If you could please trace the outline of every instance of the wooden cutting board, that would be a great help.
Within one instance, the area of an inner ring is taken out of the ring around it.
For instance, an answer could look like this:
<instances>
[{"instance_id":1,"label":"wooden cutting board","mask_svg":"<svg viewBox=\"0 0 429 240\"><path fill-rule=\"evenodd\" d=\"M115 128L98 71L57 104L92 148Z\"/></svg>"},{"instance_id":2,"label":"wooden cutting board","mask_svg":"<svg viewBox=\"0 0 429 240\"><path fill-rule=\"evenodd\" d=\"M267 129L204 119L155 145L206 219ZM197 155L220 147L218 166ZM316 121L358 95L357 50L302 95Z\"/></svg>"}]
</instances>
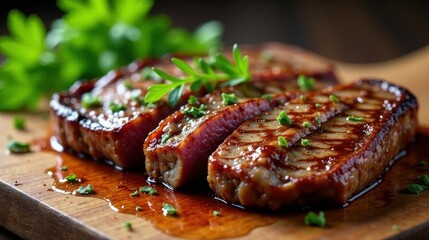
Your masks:
<instances>
[{"instance_id":1,"label":"wooden cutting board","mask_svg":"<svg viewBox=\"0 0 429 240\"><path fill-rule=\"evenodd\" d=\"M53 179L46 171L56 166L59 155L50 152L38 151L29 154L9 155L5 150L9 138L25 141L33 141L37 139L45 139L49 133L49 121L46 114L12 114L0 113L0 224L23 238L50 239L166 239L176 236L197 236L209 238L214 236L213 231L223 231L215 224L217 220L209 219L208 230L200 231L194 229L193 235L181 235L180 228L186 228L180 217L165 220L178 226L176 232L165 233L156 222L136 216L146 214L125 214L113 211L107 200L91 197L78 197L52 191ZM239 237L246 239L276 239L280 238L297 239L338 239L423 238L429 235L429 190L417 195L407 194L403 190L407 185L416 181L417 176L429 173L428 167L417 167L418 160L429 160L429 152L425 148L429 142L429 131L423 129L417 137L416 142L407 148L407 154L396 162L379 186L358 198L345 208L324 209L327 220L327 227L321 228L304 226L304 217L307 211L294 211L278 216L268 218L275 221L269 221ZM337 63L337 71L342 79L352 80L359 76L373 76L385 78L409 88L418 96L420 107L419 118L421 125L429 126L429 96L424 88L429 86L425 79L428 73L429 59L429 46L417 52L396 60L378 64L366 65L357 65ZM237 217L227 215L219 217L219 223L228 223L223 229L241 229L252 223L251 218ZM12 118L17 115L24 116L27 120L27 130L22 132L12 129ZM132 222L133 230L129 231L122 225L127 221ZM112 173L121 175L112 168ZM256 213L263 217L265 213ZM203 222L208 219L196 219Z\"/></svg>"}]
</instances>

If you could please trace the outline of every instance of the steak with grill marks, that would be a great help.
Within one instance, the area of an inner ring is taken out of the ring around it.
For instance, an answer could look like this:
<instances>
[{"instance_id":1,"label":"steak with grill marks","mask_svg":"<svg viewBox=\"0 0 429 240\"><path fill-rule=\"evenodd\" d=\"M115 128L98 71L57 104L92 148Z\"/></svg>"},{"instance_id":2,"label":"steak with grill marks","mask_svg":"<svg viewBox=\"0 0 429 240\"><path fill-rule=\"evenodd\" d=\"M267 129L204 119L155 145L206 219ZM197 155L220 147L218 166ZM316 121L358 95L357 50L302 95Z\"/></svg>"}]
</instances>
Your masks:
<instances>
[{"instance_id":1,"label":"steak with grill marks","mask_svg":"<svg viewBox=\"0 0 429 240\"><path fill-rule=\"evenodd\" d=\"M417 125L417 99L405 89L381 80L362 80L349 85L341 85L318 92L307 95L306 99L296 99L263 114L243 124L226 139L209 158L208 173L208 182L216 195L229 202L240 204L247 207L265 207L273 209L294 205L303 206L310 204L327 202L338 204L343 204L354 195L381 177L389 163L414 137ZM275 121L281 111L285 111L292 123L291 125L282 125ZM287 141L278 141L282 137Z\"/></svg>"}]
</instances>

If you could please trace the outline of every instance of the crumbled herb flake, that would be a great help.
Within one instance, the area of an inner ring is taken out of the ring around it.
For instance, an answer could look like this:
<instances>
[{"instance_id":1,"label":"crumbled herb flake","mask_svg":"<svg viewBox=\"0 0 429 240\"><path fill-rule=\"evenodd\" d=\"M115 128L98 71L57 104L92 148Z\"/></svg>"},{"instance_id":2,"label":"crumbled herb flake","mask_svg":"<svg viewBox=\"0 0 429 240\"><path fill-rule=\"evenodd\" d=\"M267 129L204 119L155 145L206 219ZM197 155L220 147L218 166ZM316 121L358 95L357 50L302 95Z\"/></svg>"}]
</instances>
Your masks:
<instances>
[{"instance_id":1,"label":"crumbled herb flake","mask_svg":"<svg viewBox=\"0 0 429 240\"><path fill-rule=\"evenodd\" d=\"M62 166L61 169L61 171L67 171L68 169L68 167L66 166Z\"/></svg>"},{"instance_id":2,"label":"crumbled herb flake","mask_svg":"<svg viewBox=\"0 0 429 240\"><path fill-rule=\"evenodd\" d=\"M217 217L221 216L221 212L216 210L214 210L212 214L213 214L213 216Z\"/></svg>"},{"instance_id":3,"label":"crumbled herb flake","mask_svg":"<svg viewBox=\"0 0 429 240\"><path fill-rule=\"evenodd\" d=\"M199 108L193 107L189 108L187 107L182 110L182 111L184 114L192 116L196 118L202 117L205 113L206 107L204 104L201 104Z\"/></svg>"},{"instance_id":4,"label":"crumbled herb flake","mask_svg":"<svg viewBox=\"0 0 429 240\"><path fill-rule=\"evenodd\" d=\"M12 153L26 153L30 152L30 144L28 143L22 143L14 140L10 140L7 145L7 149Z\"/></svg>"},{"instance_id":5,"label":"crumbled herb flake","mask_svg":"<svg viewBox=\"0 0 429 240\"><path fill-rule=\"evenodd\" d=\"M399 226L395 225L392 225L391 227L393 231L400 231L400 230Z\"/></svg>"},{"instance_id":6,"label":"crumbled herb flake","mask_svg":"<svg viewBox=\"0 0 429 240\"><path fill-rule=\"evenodd\" d=\"M318 115L316 118L316 122L320 128L321 124L321 115L319 112Z\"/></svg>"},{"instance_id":7,"label":"crumbled herb flake","mask_svg":"<svg viewBox=\"0 0 429 240\"><path fill-rule=\"evenodd\" d=\"M309 139L303 139L305 138L301 139L301 145L304 146L310 146L311 144Z\"/></svg>"},{"instance_id":8,"label":"crumbled herb flake","mask_svg":"<svg viewBox=\"0 0 429 240\"><path fill-rule=\"evenodd\" d=\"M69 182L76 182L77 180L77 176L76 175L72 173L72 174L69 175L64 178Z\"/></svg>"},{"instance_id":9,"label":"crumbled herb flake","mask_svg":"<svg viewBox=\"0 0 429 240\"><path fill-rule=\"evenodd\" d=\"M149 186L142 186L144 187L140 187L139 191L143 193L148 194L152 196L157 194L157 191L153 188Z\"/></svg>"},{"instance_id":10,"label":"crumbled herb flake","mask_svg":"<svg viewBox=\"0 0 429 240\"><path fill-rule=\"evenodd\" d=\"M263 51L261 55L261 60L266 63L272 61L273 59L273 54L269 51Z\"/></svg>"},{"instance_id":11,"label":"crumbled herb flake","mask_svg":"<svg viewBox=\"0 0 429 240\"><path fill-rule=\"evenodd\" d=\"M315 107L318 108L322 107L321 106L321 104L319 103L315 103Z\"/></svg>"},{"instance_id":12,"label":"crumbled herb flake","mask_svg":"<svg viewBox=\"0 0 429 240\"><path fill-rule=\"evenodd\" d=\"M312 90L314 89L315 85L315 79L301 74L297 79L297 83L301 90L305 91Z\"/></svg>"},{"instance_id":13,"label":"crumbled herb flake","mask_svg":"<svg viewBox=\"0 0 429 240\"><path fill-rule=\"evenodd\" d=\"M161 144L163 144L170 138L170 134L168 133L165 134L164 133L161 139Z\"/></svg>"},{"instance_id":14,"label":"crumbled herb flake","mask_svg":"<svg viewBox=\"0 0 429 240\"><path fill-rule=\"evenodd\" d=\"M81 186L75 191L81 195L87 195L93 192L93 186L89 184L85 187Z\"/></svg>"},{"instance_id":15,"label":"crumbled herb flake","mask_svg":"<svg viewBox=\"0 0 429 240\"><path fill-rule=\"evenodd\" d=\"M272 98L271 94L265 94L261 96L261 98L266 99L269 101L273 100L272 99Z\"/></svg>"},{"instance_id":16,"label":"crumbled herb flake","mask_svg":"<svg viewBox=\"0 0 429 240\"><path fill-rule=\"evenodd\" d=\"M112 112L112 113L116 113L117 112L126 110L126 107L124 103L122 103L116 104L112 102L112 103L109 104L109 107Z\"/></svg>"},{"instance_id":17,"label":"crumbled herb flake","mask_svg":"<svg viewBox=\"0 0 429 240\"><path fill-rule=\"evenodd\" d=\"M300 95L300 99L301 101L305 101L306 100L306 96L304 95Z\"/></svg>"},{"instance_id":18,"label":"crumbled herb flake","mask_svg":"<svg viewBox=\"0 0 429 240\"><path fill-rule=\"evenodd\" d=\"M14 117L13 121L13 125L15 129L20 130L25 130L25 119L22 117Z\"/></svg>"},{"instance_id":19,"label":"crumbled herb flake","mask_svg":"<svg viewBox=\"0 0 429 240\"><path fill-rule=\"evenodd\" d=\"M330 96L329 94L329 100L335 103L339 103L339 100L337 96L331 94Z\"/></svg>"},{"instance_id":20,"label":"crumbled herb flake","mask_svg":"<svg viewBox=\"0 0 429 240\"><path fill-rule=\"evenodd\" d=\"M171 204L167 203L163 203L162 205L162 209L164 216L173 216L178 214L178 213L177 209L172 206Z\"/></svg>"},{"instance_id":21,"label":"crumbled herb flake","mask_svg":"<svg viewBox=\"0 0 429 240\"><path fill-rule=\"evenodd\" d=\"M136 206L136 211L142 211L142 207L140 206Z\"/></svg>"},{"instance_id":22,"label":"crumbled herb flake","mask_svg":"<svg viewBox=\"0 0 429 240\"><path fill-rule=\"evenodd\" d=\"M139 196L138 191L136 190L130 194L131 197L135 197Z\"/></svg>"},{"instance_id":23,"label":"crumbled herb flake","mask_svg":"<svg viewBox=\"0 0 429 240\"><path fill-rule=\"evenodd\" d=\"M132 225L131 223L127 221L127 222L124 223L124 226L128 231L132 231L133 230Z\"/></svg>"},{"instance_id":24,"label":"crumbled herb flake","mask_svg":"<svg viewBox=\"0 0 429 240\"><path fill-rule=\"evenodd\" d=\"M347 121L358 122L363 122L364 120L364 118L362 117L349 116L347 117L346 118Z\"/></svg>"},{"instance_id":25,"label":"crumbled herb flake","mask_svg":"<svg viewBox=\"0 0 429 240\"><path fill-rule=\"evenodd\" d=\"M277 119L278 122L282 125L290 125L292 124L291 120L288 115L287 115L285 111L281 111L278 116Z\"/></svg>"},{"instance_id":26,"label":"crumbled herb flake","mask_svg":"<svg viewBox=\"0 0 429 240\"><path fill-rule=\"evenodd\" d=\"M429 189L429 176L427 175L422 175L418 177L420 178L419 179L422 184L421 185L425 190Z\"/></svg>"},{"instance_id":27,"label":"crumbled herb flake","mask_svg":"<svg viewBox=\"0 0 429 240\"><path fill-rule=\"evenodd\" d=\"M325 216L323 211L320 211L319 214L313 213L315 212L310 211L305 217L305 224L310 226L314 226L323 227L325 226L326 222Z\"/></svg>"},{"instance_id":28,"label":"crumbled herb flake","mask_svg":"<svg viewBox=\"0 0 429 240\"><path fill-rule=\"evenodd\" d=\"M423 160L421 160L416 164L421 167L426 167L427 165L427 161Z\"/></svg>"},{"instance_id":29,"label":"crumbled herb flake","mask_svg":"<svg viewBox=\"0 0 429 240\"><path fill-rule=\"evenodd\" d=\"M195 96L191 95L188 100L188 103L192 105L195 105L196 104L198 100Z\"/></svg>"},{"instance_id":30,"label":"crumbled herb flake","mask_svg":"<svg viewBox=\"0 0 429 240\"><path fill-rule=\"evenodd\" d=\"M81 105L86 108L90 108L95 107L100 105L100 100L98 96L94 96L90 93L88 92L83 94L81 100Z\"/></svg>"},{"instance_id":31,"label":"crumbled herb flake","mask_svg":"<svg viewBox=\"0 0 429 240\"><path fill-rule=\"evenodd\" d=\"M410 184L405 188L409 191L408 192L415 194L418 194L424 190L423 186L419 184Z\"/></svg>"},{"instance_id":32,"label":"crumbled herb flake","mask_svg":"<svg viewBox=\"0 0 429 240\"><path fill-rule=\"evenodd\" d=\"M132 82L128 81L124 81L123 85L126 86L124 87L130 90L134 88L134 86Z\"/></svg>"},{"instance_id":33,"label":"crumbled herb flake","mask_svg":"<svg viewBox=\"0 0 429 240\"><path fill-rule=\"evenodd\" d=\"M288 143L286 139L282 136L279 136L278 139L278 144L283 147L287 147L286 148L288 147Z\"/></svg>"},{"instance_id":34,"label":"crumbled herb flake","mask_svg":"<svg viewBox=\"0 0 429 240\"><path fill-rule=\"evenodd\" d=\"M234 104L238 102L237 98L234 93L229 94L225 93L222 93L221 95L222 99L222 103L225 105L230 105Z\"/></svg>"},{"instance_id":35,"label":"crumbled herb flake","mask_svg":"<svg viewBox=\"0 0 429 240\"><path fill-rule=\"evenodd\" d=\"M302 126L306 128L308 128L312 125L307 121L306 121L302 123Z\"/></svg>"}]
</instances>

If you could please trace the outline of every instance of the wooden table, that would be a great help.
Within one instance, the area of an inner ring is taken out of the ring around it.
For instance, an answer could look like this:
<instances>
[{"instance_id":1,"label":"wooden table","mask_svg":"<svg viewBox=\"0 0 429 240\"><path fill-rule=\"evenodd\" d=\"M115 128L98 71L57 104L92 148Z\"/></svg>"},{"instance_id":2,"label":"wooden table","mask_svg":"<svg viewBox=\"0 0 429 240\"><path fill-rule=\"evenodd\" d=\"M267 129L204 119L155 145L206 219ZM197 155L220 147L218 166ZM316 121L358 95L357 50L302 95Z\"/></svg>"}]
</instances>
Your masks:
<instances>
[{"instance_id":1,"label":"wooden table","mask_svg":"<svg viewBox=\"0 0 429 240\"><path fill-rule=\"evenodd\" d=\"M56 193L48 190L54 181L44 172L56 163L55 155L47 152L38 152L20 155L8 155L4 151L8 137L25 141L46 137L49 122L46 114L22 114L27 120L28 130L23 132L15 130L11 127L13 117L18 114L9 114L1 113L0 118L0 131L2 135L0 140L0 224L23 238L49 239L84 239L103 238L126 239L166 239L172 237L156 229L148 222L135 216L117 213L111 210L106 202L100 199L75 197ZM328 226L324 229L304 226L303 221L303 213L294 214L272 225L256 228L249 234L241 237L247 239L276 239L280 237L287 237L291 239L307 239L326 238L353 239L357 238L372 239L395 237L399 239L407 236L420 237L427 236L429 223L429 191L418 195L399 194L409 182L394 182L395 177L400 177L402 168L407 169L408 163L397 163L381 185L375 190L362 197L344 209L326 210ZM419 120L421 125L429 126L429 96L426 92L429 85L426 79L429 68L429 46L419 51L397 60L371 65L355 65L337 62L337 71L343 81L350 81L359 76L372 76L385 78L411 89L417 96L420 102ZM378 193L382 195L385 188L392 188L395 192L393 200L384 204ZM127 231L123 226L124 221L130 221L133 225L134 231Z\"/></svg>"}]
</instances>

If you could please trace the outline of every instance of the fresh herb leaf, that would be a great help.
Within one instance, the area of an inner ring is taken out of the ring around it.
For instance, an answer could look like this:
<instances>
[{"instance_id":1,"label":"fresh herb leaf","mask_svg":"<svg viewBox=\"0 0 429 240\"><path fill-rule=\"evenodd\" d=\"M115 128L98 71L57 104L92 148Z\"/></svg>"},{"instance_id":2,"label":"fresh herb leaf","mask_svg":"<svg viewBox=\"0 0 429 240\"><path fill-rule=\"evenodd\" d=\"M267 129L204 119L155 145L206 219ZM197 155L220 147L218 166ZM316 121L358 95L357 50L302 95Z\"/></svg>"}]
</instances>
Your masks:
<instances>
[{"instance_id":1,"label":"fresh herb leaf","mask_svg":"<svg viewBox=\"0 0 429 240\"><path fill-rule=\"evenodd\" d=\"M90 108L95 107L100 105L100 100L98 96L94 96L90 93L88 92L83 94L81 100L81 105L86 108Z\"/></svg>"},{"instance_id":2,"label":"fresh herb leaf","mask_svg":"<svg viewBox=\"0 0 429 240\"><path fill-rule=\"evenodd\" d=\"M313 213L315 212L310 211L305 217L305 224L310 226L314 226L323 227L325 226L326 222L325 216L323 211L320 211L319 214Z\"/></svg>"},{"instance_id":3,"label":"fresh herb leaf","mask_svg":"<svg viewBox=\"0 0 429 240\"><path fill-rule=\"evenodd\" d=\"M221 216L221 212L216 210L214 210L212 214L213 216L217 217Z\"/></svg>"},{"instance_id":4,"label":"fresh herb leaf","mask_svg":"<svg viewBox=\"0 0 429 240\"><path fill-rule=\"evenodd\" d=\"M161 139L161 144L163 144L170 138L170 134L168 133L165 134L164 133Z\"/></svg>"},{"instance_id":5,"label":"fresh herb leaf","mask_svg":"<svg viewBox=\"0 0 429 240\"><path fill-rule=\"evenodd\" d=\"M153 68L153 71L163 79L171 83L156 84L148 88L148 92L145 97L145 102L154 102L158 101L168 93L168 102L170 106L175 106L179 100L183 93L183 89L185 85L190 85L191 91L197 92L203 85L206 90L210 92L218 85L219 81L223 81L222 86L233 86L245 82L250 81L251 77L249 70L248 57L246 56L243 57L236 43L233 48L233 55L234 63L232 63L225 57L219 54L215 57L215 61L210 65L202 58L196 60L195 68L183 60L176 58L172 58L173 64L183 72L186 76L181 78L173 76L157 68Z\"/></svg>"},{"instance_id":6,"label":"fresh herb leaf","mask_svg":"<svg viewBox=\"0 0 429 240\"><path fill-rule=\"evenodd\" d=\"M307 121L306 121L302 123L302 126L306 128L308 128L312 125Z\"/></svg>"},{"instance_id":7,"label":"fresh herb leaf","mask_svg":"<svg viewBox=\"0 0 429 240\"><path fill-rule=\"evenodd\" d=\"M177 209L172 206L171 204L167 203L163 203L162 205L162 209L164 216L173 216L178 214L178 213Z\"/></svg>"},{"instance_id":8,"label":"fresh herb leaf","mask_svg":"<svg viewBox=\"0 0 429 240\"><path fill-rule=\"evenodd\" d=\"M75 191L81 195L87 195L91 193L93 193L93 186L89 184L85 187L81 186Z\"/></svg>"},{"instance_id":9,"label":"fresh herb leaf","mask_svg":"<svg viewBox=\"0 0 429 240\"><path fill-rule=\"evenodd\" d=\"M14 140L10 140L7 145L7 149L12 153L26 153L30 152L30 144L26 143L22 143Z\"/></svg>"},{"instance_id":10,"label":"fresh herb leaf","mask_svg":"<svg viewBox=\"0 0 429 240\"><path fill-rule=\"evenodd\" d=\"M279 136L278 139L278 144L283 147L287 148L288 147L288 143L286 139L282 136Z\"/></svg>"},{"instance_id":11,"label":"fresh herb leaf","mask_svg":"<svg viewBox=\"0 0 429 240\"><path fill-rule=\"evenodd\" d=\"M193 107L189 108L189 107L184 108L182 111L184 114L192 116L196 118L198 118L204 116L206 108L207 107L203 104L201 104L199 108Z\"/></svg>"},{"instance_id":12,"label":"fresh herb leaf","mask_svg":"<svg viewBox=\"0 0 429 240\"><path fill-rule=\"evenodd\" d=\"M285 111L281 111L278 116L277 118L277 122L281 124L282 125L291 125L292 123L291 119L289 117L286 113Z\"/></svg>"},{"instance_id":13,"label":"fresh herb leaf","mask_svg":"<svg viewBox=\"0 0 429 240\"><path fill-rule=\"evenodd\" d=\"M300 89L304 91L313 90L315 86L315 79L301 74L302 75L299 75L297 79L297 83Z\"/></svg>"},{"instance_id":14,"label":"fresh herb leaf","mask_svg":"<svg viewBox=\"0 0 429 240\"><path fill-rule=\"evenodd\" d=\"M22 117L14 117L13 120L13 125L15 129L20 130L25 130L25 119Z\"/></svg>"},{"instance_id":15,"label":"fresh herb leaf","mask_svg":"<svg viewBox=\"0 0 429 240\"><path fill-rule=\"evenodd\" d=\"M153 188L149 186L142 186L144 187L140 187L139 191L143 193L148 194L152 196L157 194L157 191Z\"/></svg>"},{"instance_id":16,"label":"fresh herb leaf","mask_svg":"<svg viewBox=\"0 0 429 240\"><path fill-rule=\"evenodd\" d=\"M198 100L195 96L191 95L188 100L188 103L192 105L195 105L196 104Z\"/></svg>"},{"instance_id":17,"label":"fresh herb leaf","mask_svg":"<svg viewBox=\"0 0 429 240\"><path fill-rule=\"evenodd\" d=\"M406 188L409 192L414 194L418 194L424 190L423 186L419 184L409 184Z\"/></svg>"},{"instance_id":18,"label":"fresh herb leaf","mask_svg":"<svg viewBox=\"0 0 429 240\"><path fill-rule=\"evenodd\" d=\"M310 146L311 144L309 139L303 139L305 138L301 139L301 145L304 146Z\"/></svg>"},{"instance_id":19,"label":"fresh herb leaf","mask_svg":"<svg viewBox=\"0 0 429 240\"><path fill-rule=\"evenodd\" d=\"M427 175L422 175L418 177L420 178L419 179L422 184L422 186L425 190L428 189L429 189L429 176Z\"/></svg>"},{"instance_id":20,"label":"fresh herb leaf","mask_svg":"<svg viewBox=\"0 0 429 240\"><path fill-rule=\"evenodd\" d=\"M335 103L339 103L339 100L337 96L331 94L330 96L329 94L329 100Z\"/></svg>"},{"instance_id":21,"label":"fresh herb leaf","mask_svg":"<svg viewBox=\"0 0 429 240\"><path fill-rule=\"evenodd\" d=\"M141 1L137 0L112 0L80 1L58 0L57 4L64 13L63 17L54 22L48 33L41 19L34 15L26 16L17 10L10 11L8 18L8 29L11 36L1 36L0 41L0 54L6 58L0 66L0 111L11 110L16 110L24 108L34 109L38 107L39 100L43 97L49 97L55 92L65 90L71 86L77 79L90 79L104 75L109 71L126 65L138 58L159 57L172 52L179 52L187 54L201 54L206 52L210 49L219 47L222 28L219 22L209 22L199 27L192 33L182 29L172 27L170 19L166 16L149 16L154 0Z\"/></svg>"},{"instance_id":22,"label":"fresh herb leaf","mask_svg":"<svg viewBox=\"0 0 429 240\"><path fill-rule=\"evenodd\" d=\"M66 182L76 182L77 180L77 176L76 175L72 173L72 174L69 175L64 178L68 181Z\"/></svg>"},{"instance_id":23,"label":"fresh herb leaf","mask_svg":"<svg viewBox=\"0 0 429 240\"><path fill-rule=\"evenodd\" d=\"M363 122L364 120L364 118L360 117L351 116L347 116L346 119L347 121L358 122Z\"/></svg>"},{"instance_id":24,"label":"fresh herb leaf","mask_svg":"<svg viewBox=\"0 0 429 240\"><path fill-rule=\"evenodd\" d=\"M225 105L230 105L234 104L238 102L237 98L234 93L229 94L225 93L222 93L221 95L222 99L222 103Z\"/></svg>"}]
</instances>

